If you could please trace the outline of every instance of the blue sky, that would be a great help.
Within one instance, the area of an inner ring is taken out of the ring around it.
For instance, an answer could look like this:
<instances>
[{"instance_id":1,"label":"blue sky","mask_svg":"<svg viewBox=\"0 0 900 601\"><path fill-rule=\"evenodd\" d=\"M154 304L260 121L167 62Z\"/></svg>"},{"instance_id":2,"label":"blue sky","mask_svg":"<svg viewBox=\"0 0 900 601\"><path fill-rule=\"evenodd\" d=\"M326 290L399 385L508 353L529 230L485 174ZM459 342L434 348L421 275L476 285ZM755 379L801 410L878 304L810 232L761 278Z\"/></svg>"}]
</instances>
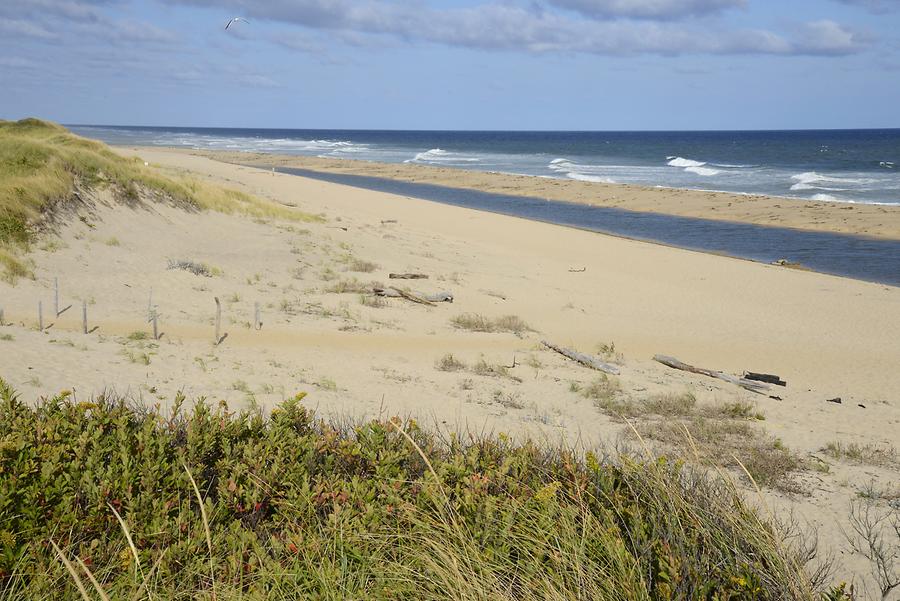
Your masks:
<instances>
[{"instance_id":1,"label":"blue sky","mask_svg":"<svg viewBox=\"0 0 900 601\"><path fill-rule=\"evenodd\" d=\"M327 0L0 0L0 118L14 119L33 115L68 123L252 127L432 129L575 129L579 130L900 127L900 0ZM224 31L225 22L238 14L250 20Z\"/></svg>"}]
</instances>

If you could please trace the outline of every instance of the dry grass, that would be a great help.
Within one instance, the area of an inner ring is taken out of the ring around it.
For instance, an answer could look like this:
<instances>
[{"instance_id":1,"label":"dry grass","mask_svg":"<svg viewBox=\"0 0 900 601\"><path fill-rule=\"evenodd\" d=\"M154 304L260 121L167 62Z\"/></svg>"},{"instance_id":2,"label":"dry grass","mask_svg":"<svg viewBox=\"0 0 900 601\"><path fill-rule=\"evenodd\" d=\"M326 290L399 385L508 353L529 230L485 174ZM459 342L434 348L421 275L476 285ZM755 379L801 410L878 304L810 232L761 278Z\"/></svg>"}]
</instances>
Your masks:
<instances>
[{"instance_id":1,"label":"dry grass","mask_svg":"<svg viewBox=\"0 0 900 601\"><path fill-rule=\"evenodd\" d=\"M792 478L792 474L804 466L801 458L788 449L777 439L773 438L747 420L738 420L726 418L713 418L694 414L687 416L670 416L665 419L638 421L633 424L635 430L644 440L656 442L680 455L705 465L732 467L743 466L758 485L777 489L786 492L798 493L803 491Z\"/></svg>"},{"instance_id":2,"label":"dry grass","mask_svg":"<svg viewBox=\"0 0 900 601\"><path fill-rule=\"evenodd\" d=\"M375 263L355 258L351 258L348 262L346 270L352 272L371 273L380 267Z\"/></svg>"},{"instance_id":3,"label":"dry grass","mask_svg":"<svg viewBox=\"0 0 900 601\"><path fill-rule=\"evenodd\" d=\"M454 372L468 369L465 363L456 359L452 354L447 353L436 362L436 369L447 372Z\"/></svg>"},{"instance_id":4,"label":"dry grass","mask_svg":"<svg viewBox=\"0 0 900 601\"><path fill-rule=\"evenodd\" d=\"M375 308L383 308L389 305L389 304L385 298L372 294L360 294L360 304L368 307Z\"/></svg>"},{"instance_id":5,"label":"dry grass","mask_svg":"<svg viewBox=\"0 0 900 601\"><path fill-rule=\"evenodd\" d=\"M169 260L168 262L167 269L172 270L174 269L187 271L198 276L211 277L221 271L204 263L197 262L192 260Z\"/></svg>"},{"instance_id":6,"label":"dry grass","mask_svg":"<svg viewBox=\"0 0 900 601\"><path fill-rule=\"evenodd\" d=\"M470 331L491 333L496 332L508 332L520 335L526 332L534 331L526 322L519 317L514 315L503 316L493 319L488 318L480 314L470 313L462 314L451 319L451 325L457 328Z\"/></svg>"},{"instance_id":7,"label":"dry grass","mask_svg":"<svg viewBox=\"0 0 900 601\"><path fill-rule=\"evenodd\" d=\"M886 467L900 467L900 457L895 447L891 445L866 443L867 444L845 443L834 441L829 443L821 450L828 455L837 460L844 460L864 464Z\"/></svg>"},{"instance_id":8,"label":"dry grass","mask_svg":"<svg viewBox=\"0 0 900 601\"><path fill-rule=\"evenodd\" d=\"M609 412L622 413L616 410L615 401L615 397L620 389L619 381L615 378L603 374L581 389L577 385L572 387L576 391L580 391L584 397L594 402L597 407Z\"/></svg>"},{"instance_id":9,"label":"dry grass","mask_svg":"<svg viewBox=\"0 0 900 601\"><path fill-rule=\"evenodd\" d=\"M343 279L337 281L325 288L325 292L330 293L344 294L347 293L356 293L358 294L370 292L374 286L370 283L363 282L355 278Z\"/></svg>"}]
</instances>

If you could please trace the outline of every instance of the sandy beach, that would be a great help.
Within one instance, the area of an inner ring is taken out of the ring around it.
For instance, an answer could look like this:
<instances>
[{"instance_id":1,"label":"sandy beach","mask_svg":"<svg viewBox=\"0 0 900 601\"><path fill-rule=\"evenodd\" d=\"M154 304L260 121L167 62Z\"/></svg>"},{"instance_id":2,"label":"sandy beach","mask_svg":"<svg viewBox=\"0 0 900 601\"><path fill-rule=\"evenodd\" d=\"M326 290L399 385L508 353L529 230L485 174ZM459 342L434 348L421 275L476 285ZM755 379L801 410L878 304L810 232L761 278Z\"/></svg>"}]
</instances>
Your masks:
<instances>
[{"instance_id":1,"label":"sandy beach","mask_svg":"<svg viewBox=\"0 0 900 601\"><path fill-rule=\"evenodd\" d=\"M817 201L775 197L580 181L468 170L432 166L279 155L258 153L186 150L178 148L178 152L210 157L235 164L300 168L326 172L371 176L505 194L510 194L646 212L819 231L835 232L889 239L900 239L900 206Z\"/></svg>"},{"instance_id":2,"label":"sandy beach","mask_svg":"<svg viewBox=\"0 0 900 601\"><path fill-rule=\"evenodd\" d=\"M176 393L225 400L236 409L253 402L268 408L301 390L310 393L305 402L327 416L408 415L441 429L510 433L596 449L636 443L624 422L602 411L583 392L599 375L541 346L542 340L602 356L619 367L615 395L622 402L662 393L692 393L700 403L748 402L762 417L754 427L794 452L808 466L795 474L793 491L765 490L765 502L779 510L793 510L802 522L818 529L823 543L838 556L842 575L867 572L866 562L848 553L842 535L849 501L871 485L884 492L883 506L899 497L897 460L875 464L831 458L822 449L834 443L891 447L900 425L900 288L666 247L281 174L167 149L141 149L137 154L166 173L183 171L324 217L322 222L299 224L210 213L189 213L170 206L99 204L81 219L71 221L33 252L36 279L0 285L0 302L5 312L2 375L26 398L52 390L73 389L80 400L112 388L148 403L164 402ZM809 207L776 217L780 224L897 237L900 212L811 202ZM779 374L788 384L757 395L721 380L671 369L652 360L655 354L671 355L690 364L738 375L749 371ZM714 198L700 193L629 190L615 204L646 211L666 201L668 210L691 215ZM421 295L449 291L454 301L428 306L369 294L373 285L400 284ZM491 319L515 315L526 324L515 332L474 332L453 324L454 318L472 313ZM565 195L582 189L579 182L537 181L522 193ZM763 224L775 219L747 200L727 214ZM211 278L168 267L172 261L191 261L208 266ZM389 166L400 174L414 171L457 185L444 170ZM148 339L148 305L158 310L161 339ZM215 297L222 302L222 342L214 345ZM61 314L52 318L53 278L59 278ZM393 281L388 273L426 273L428 279ZM519 178L497 175L490 185L518 186ZM36 330L38 300L43 302L45 332ZM86 304L91 335L82 334L82 302ZM483 186L480 174L465 173L471 186ZM262 327L252 327L258 303Z\"/></svg>"}]
</instances>

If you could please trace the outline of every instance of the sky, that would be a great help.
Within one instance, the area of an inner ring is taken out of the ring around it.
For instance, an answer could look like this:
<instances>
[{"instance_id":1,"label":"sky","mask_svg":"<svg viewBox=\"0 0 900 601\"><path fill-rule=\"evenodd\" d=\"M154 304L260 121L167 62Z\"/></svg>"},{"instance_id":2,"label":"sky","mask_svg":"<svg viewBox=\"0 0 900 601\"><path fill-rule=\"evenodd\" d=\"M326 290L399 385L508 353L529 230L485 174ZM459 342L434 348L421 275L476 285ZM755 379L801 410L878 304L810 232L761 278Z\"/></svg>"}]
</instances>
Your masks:
<instances>
[{"instance_id":1,"label":"sky","mask_svg":"<svg viewBox=\"0 0 900 601\"><path fill-rule=\"evenodd\" d=\"M900 127L900 0L0 0L0 119L34 116L71 124L352 129L585 130L780 129ZM248 20L224 26L235 15Z\"/></svg>"}]
</instances>

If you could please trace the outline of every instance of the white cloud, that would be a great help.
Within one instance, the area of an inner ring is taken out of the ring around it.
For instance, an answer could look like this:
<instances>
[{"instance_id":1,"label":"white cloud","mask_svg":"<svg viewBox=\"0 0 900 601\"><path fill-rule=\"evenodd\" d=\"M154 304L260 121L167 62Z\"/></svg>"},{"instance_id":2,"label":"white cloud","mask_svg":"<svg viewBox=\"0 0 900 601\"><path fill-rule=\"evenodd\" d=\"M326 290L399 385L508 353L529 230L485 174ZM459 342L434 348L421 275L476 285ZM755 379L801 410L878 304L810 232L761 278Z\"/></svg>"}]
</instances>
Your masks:
<instances>
[{"instance_id":1,"label":"white cloud","mask_svg":"<svg viewBox=\"0 0 900 601\"><path fill-rule=\"evenodd\" d=\"M900 0L838 0L845 4L860 6L876 14L882 14L900 9Z\"/></svg>"},{"instance_id":2,"label":"white cloud","mask_svg":"<svg viewBox=\"0 0 900 601\"><path fill-rule=\"evenodd\" d=\"M58 36L41 25L33 21L22 19L16 19L0 18L0 31L10 35L31 37L48 40L54 39Z\"/></svg>"},{"instance_id":3,"label":"white cloud","mask_svg":"<svg viewBox=\"0 0 900 601\"><path fill-rule=\"evenodd\" d=\"M400 3L381 0L354 2L347 0L273 0L269 2L250 0L165 0L172 3L224 9L256 19L292 24L314 29L374 36L389 36L404 41L420 41L465 48L536 52L576 52L609 55L659 54L670 55L703 53L716 54L851 54L865 48L865 40L854 37L851 44L839 39L842 28L836 24L830 29L817 23L801 30L799 39L791 40L770 30L730 30L673 23L675 6L679 4L685 12L709 11L742 4L743 0L550 0L558 4L590 6L633 16L646 15L644 20L627 19L601 20L581 18L533 5L529 8L509 3L487 3L456 9L436 9L421 1ZM658 19L649 19L652 12Z\"/></svg>"},{"instance_id":4,"label":"white cloud","mask_svg":"<svg viewBox=\"0 0 900 601\"><path fill-rule=\"evenodd\" d=\"M563 8L572 10L591 18L605 19L619 17L669 20L716 13L731 8L742 7L746 4L746 0L549 0L551 4Z\"/></svg>"},{"instance_id":5,"label":"white cloud","mask_svg":"<svg viewBox=\"0 0 900 601\"><path fill-rule=\"evenodd\" d=\"M843 55L857 52L866 47L871 41L868 37L830 20L820 20L807 23L801 28L798 38L797 48L798 52L805 54L832 55Z\"/></svg>"}]
</instances>

